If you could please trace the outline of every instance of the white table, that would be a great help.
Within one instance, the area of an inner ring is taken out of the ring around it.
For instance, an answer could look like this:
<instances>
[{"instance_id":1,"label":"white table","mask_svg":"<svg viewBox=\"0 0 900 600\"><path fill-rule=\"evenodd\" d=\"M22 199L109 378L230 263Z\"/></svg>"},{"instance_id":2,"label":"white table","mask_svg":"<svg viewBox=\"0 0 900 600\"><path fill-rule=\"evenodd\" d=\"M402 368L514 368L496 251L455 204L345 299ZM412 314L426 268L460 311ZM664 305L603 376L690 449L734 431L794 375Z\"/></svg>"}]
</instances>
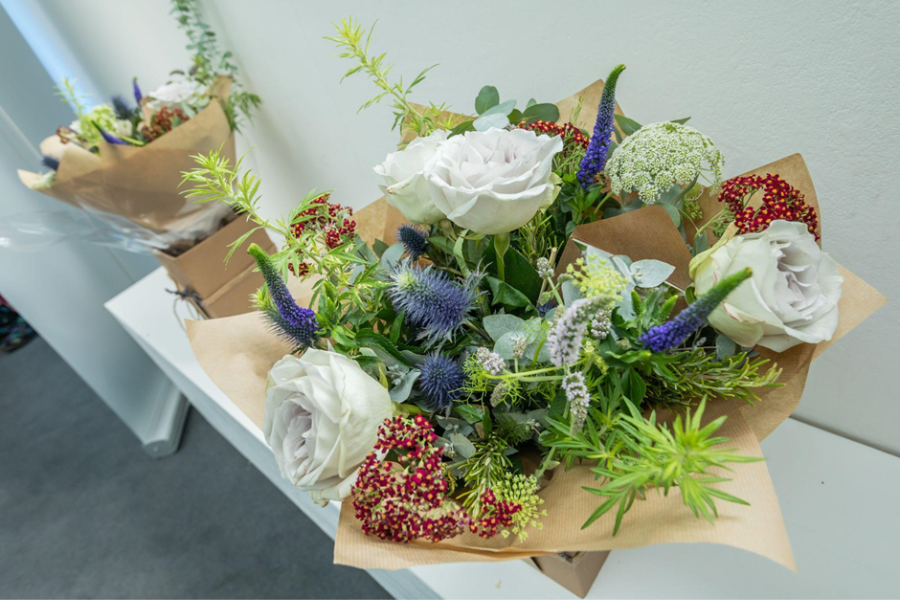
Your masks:
<instances>
[{"instance_id":1,"label":"white table","mask_svg":"<svg viewBox=\"0 0 900 600\"><path fill-rule=\"evenodd\" d=\"M757 555L717 544L664 545L612 552L590 592L590 598L712 597L717 598L899 597L900 589L900 459L790 419L762 443L800 570L795 574ZM171 285L164 270L160 268L106 304L108 309L168 375L201 414L324 531L334 538L338 516L337 504L321 509L282 479L260 431L241 413L201 370L172 309L172 297L164 291ZM471 563L422 567L396 572L373 570L369 573L396 598L571 598L575 597L521 560L499 564Z\"/></svg>"}]
</instances>

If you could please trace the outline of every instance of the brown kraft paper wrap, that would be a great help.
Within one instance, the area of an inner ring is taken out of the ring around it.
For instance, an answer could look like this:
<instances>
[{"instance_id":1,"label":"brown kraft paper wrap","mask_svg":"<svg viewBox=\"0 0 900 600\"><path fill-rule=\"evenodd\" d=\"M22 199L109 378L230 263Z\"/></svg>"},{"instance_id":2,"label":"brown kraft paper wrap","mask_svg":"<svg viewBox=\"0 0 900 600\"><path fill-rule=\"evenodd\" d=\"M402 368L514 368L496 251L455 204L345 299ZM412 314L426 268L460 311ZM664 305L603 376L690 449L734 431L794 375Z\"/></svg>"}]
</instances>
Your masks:
<instances>
[{"instance_id":1,"label":"brown kraft paper wrap","mask_svg":"<svg viewBox=\"0 0 900 600\"><path fill-rule=\"evenodd\" d=\"M198 204L180 194L181 173L196 166L191 155L205 154L222 147L222 154L235 164L235 141L222 105L214 98L197 114L171 131L142 147L111 145L101 139L99 156L73 144L66 144L54 184L50 187L34 189L73 206L98 214L114 227L143 238L146 245L175 254L184 250L215 230L230 209L213 203ZM227 97L230 87L230 79L220 78L214 83L211 94L217 97ZM32 188L41 175L20 170L19 177L25 185ZM42 142L42 148L58 146L54 136Z\"/></svg>"},{"instance_id":2,"label":"brown kraft paper wrap","mask_svg":"<svg viewBox=\"0 0 900 600\"><path fill-rule=\"evenodd\" d=\"M335 562L361 568L399 569L419 565L453 562L511 560L562 552L601 551L665 543L719 543L755 552L791 569L796 568L778 502L765 462L740 464L720 488L749 502L750 506L718 502L719 517L714 524L696 518L684 506L675 488L666 496L652 490L625 515L619 534L612 536L614 515L608 514L583 531L580 527L598 504L598 499L580 488L600 486L587 466L555 470L551 484L540 491L548 515L542 518L543 530L532 529L523 543L514 536L485 540L470 534L436 544L425 543L397 544L365 536L355 518L350 501L344 501L335 546ZM720 433L730 438L729 446L741 455L762 456L758 442L790 415L800 400L810 360L873 313L887 300L880 293L844 268L845 281L840 306L840 321L833 340L826 344L801 346L774 357L784 370L781 379L785 387L767 389L755 406L731 400L712 401L707 407L706 420L728 415ZM197 360L216 385L259 427L263 424L267 372L290 348L270 332L260 315L253 314L205 322L188 322L188 332ZM573 238L610 252L666 261L676 267L670 282L682 288L691 282L686 274L690 255L672 222L661 208L650 207L576 228ZM762 171L778 173L806 194L808 201L816 202L810 179L802 159L795 155L763 167ZM378 221L365 223L369 231L383 231L381 239L388 239L399 220L382 199L358 213L358 221L390 215L383 227ZM602 85L599 81L578 94L584 95L584 108L577 123L584 128L592 126ZM309 297L309 282L293 289L300 305ZM569 247L562 260L573 260L573 250ZM575 104L572 98L559 105Z\"/></svg>"}]
</instances>

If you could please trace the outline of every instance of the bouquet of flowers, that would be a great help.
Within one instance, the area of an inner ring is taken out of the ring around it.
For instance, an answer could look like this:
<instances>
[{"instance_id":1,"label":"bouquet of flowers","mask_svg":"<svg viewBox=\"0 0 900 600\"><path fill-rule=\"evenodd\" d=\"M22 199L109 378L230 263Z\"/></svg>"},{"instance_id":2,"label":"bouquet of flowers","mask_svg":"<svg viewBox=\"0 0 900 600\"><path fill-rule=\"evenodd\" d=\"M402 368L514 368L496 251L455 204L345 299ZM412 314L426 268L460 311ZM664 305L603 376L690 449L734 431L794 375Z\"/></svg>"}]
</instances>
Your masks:
<instances>
[{"instance_id":1,"label":"bouquet of flowers","mask_svg":"<svg viewBox=\"0 0 900 600\"><path fill-rule=\"evenodd\" d=\"M223 207L202 207L186 203L175 190L180 172L191 164L190 154L221 148L229 156L234 157L234 135L243 118L248 118L261 101L259 97L242 88L229 52L219 51L214 32L202 21L194 0L173 0L173 13L190 40L188 48L194 52L193 65L189 71L174 71L170 82L144 95L136 77L133 82L134 105L117 95L110 102L88 107L73 83L65 79L59 87L59 96L74 108L77 118L42 143L44 174L19 171L21 181L29 187L100 216L127 248L135 250L154 248L176 254L215 231L229 214ZM34 231L33 221L25 228Z\"/></svg>"},{"instance_id":2,"label":"bouquet of flowers","mask_svg":"<svg viewBox=\"0 0 900 600\"><path fill-rule=\"evenodd\" d=\"M382 56L370 57L367 36L356 23L343 21L333 39L356 63L347 74L366 73L382 90L368 105L391 97L403 142L376 168L385 198L356 212L333 202L330 193L311 192L289 215L274 223L258 215L257 178L216 153L197 157L199 167L185 174L192 197L226 203L285 237L284 247L274 255L249 247L267 283L252 299L260 314L188 325L196 356L210 377L263 431L283 476L319 501L343 500L334 560L359 567L392 569L440 562L512 559L564 551L606 550L665 542L719 542L751 550L793 568L793 560L775 495L758 445L798 404L811 358L876 310L885 299L820 249L819 207L809 174L798 154L724 182L724 156L709 137L680 120L643 125L621 114L614 96L625 66L558 104L503 100L491 85L477 92L473 116L449 113L446 106L410 103L410 87L390 81Z\"/></svg>"}]
</instances>

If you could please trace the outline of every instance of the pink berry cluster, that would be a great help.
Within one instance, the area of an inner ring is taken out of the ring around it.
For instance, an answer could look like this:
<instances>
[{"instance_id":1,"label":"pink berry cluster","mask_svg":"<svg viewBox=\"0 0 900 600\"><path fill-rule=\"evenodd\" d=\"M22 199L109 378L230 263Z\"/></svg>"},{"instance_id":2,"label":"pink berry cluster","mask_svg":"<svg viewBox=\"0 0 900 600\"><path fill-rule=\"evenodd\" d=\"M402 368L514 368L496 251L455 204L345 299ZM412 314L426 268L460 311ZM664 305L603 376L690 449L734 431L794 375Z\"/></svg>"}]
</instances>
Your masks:
<instances>
[{"instance_id":1,"label":"pink berry cluster","mask_svg":"<svg viewBox=\"0 0 900 600\"><path fill-rule=\"evenodd\" d=\"M446 496L449 487L442 475L440 465L444 448L433 447L437 437L431 424L421 414L414 417L399 416L386 420L380 428L375 450L369 454L360 469L353 492L353 505L364 532L382 539L405 543L420 538L435 542L455 537L464 532L469 520L465 511ZM393 451L396 456L396 462L383 461L379 458Z\"/></svg>"},{"instance_id":2,"label":"pink berry cluster","mask_svg":"<svg viewBox=\"0 0 900 600\"><path fill-rule=\"evenodd\" d=\"M311 201L313 206L301 212L297 217L298 221L291 225L291 232L295 238L300 238L304 233L321 234L324 238L324 243L329 249L334 249L352 240L355 234L356 224L352 217L353 211L351 207L344 207L339 204L327 202L331 194L325 193ZM300 262L296 272L293 265L289 265L290 272L299 277L304 277L309 271L309 265L305 262Z\"/></svg>"},{"instance_id":3,"label":"pink berry cluster","mask_svg":"<svg viewBox=\"0 0 900 600\"><path fill-rule=\"evenodd\" d=\"M487 489L480 496L481 514L480 518L469 523L469 530L484 538L489 538L513 526L513 516L522 510L522 505L509 501L499 500L493 490Z\"/></svg>"},{"instance_id":4,"label":"pink berry cluster","mask_svg":"<svg viewBox=\"0 0 900 600\"><path fill-rule=\"evenodd\" d=\"M806 223L809 232L818 240L818 217L814 208L806 204L803 194L783 180L776 174L768 174L764 177L758 176L749 176L737 177L727 181L723 184L718 198L719 202L724 202L735 216L734 222L740 233L749 233L763 231L775 220L782 220ZM762 206L756 209L744 205L749 196L758 190L763 190Z\"/></svg>"}]
</instances>

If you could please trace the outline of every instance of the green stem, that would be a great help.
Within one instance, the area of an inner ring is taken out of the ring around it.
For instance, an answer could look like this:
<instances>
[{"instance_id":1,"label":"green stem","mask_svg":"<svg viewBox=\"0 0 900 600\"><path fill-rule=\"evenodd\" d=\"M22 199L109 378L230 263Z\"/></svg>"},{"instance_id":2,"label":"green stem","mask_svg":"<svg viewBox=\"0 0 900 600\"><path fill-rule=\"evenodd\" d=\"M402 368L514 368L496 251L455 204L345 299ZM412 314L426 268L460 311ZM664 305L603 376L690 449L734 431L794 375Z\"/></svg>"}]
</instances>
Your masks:
<instances>
[{"instance_id":1,"label":"green stem","mask_svg":"<svg viewBox=\"0 0 900 600\"><path fill-rule=\"evenodd\" d=\"M494 235L494 243L496 258L496 262L498 277L501 281L506 281L505 274L505 262L504 257L510 245L509 231L504 233Z\"/></svg>"}]
</instances>

